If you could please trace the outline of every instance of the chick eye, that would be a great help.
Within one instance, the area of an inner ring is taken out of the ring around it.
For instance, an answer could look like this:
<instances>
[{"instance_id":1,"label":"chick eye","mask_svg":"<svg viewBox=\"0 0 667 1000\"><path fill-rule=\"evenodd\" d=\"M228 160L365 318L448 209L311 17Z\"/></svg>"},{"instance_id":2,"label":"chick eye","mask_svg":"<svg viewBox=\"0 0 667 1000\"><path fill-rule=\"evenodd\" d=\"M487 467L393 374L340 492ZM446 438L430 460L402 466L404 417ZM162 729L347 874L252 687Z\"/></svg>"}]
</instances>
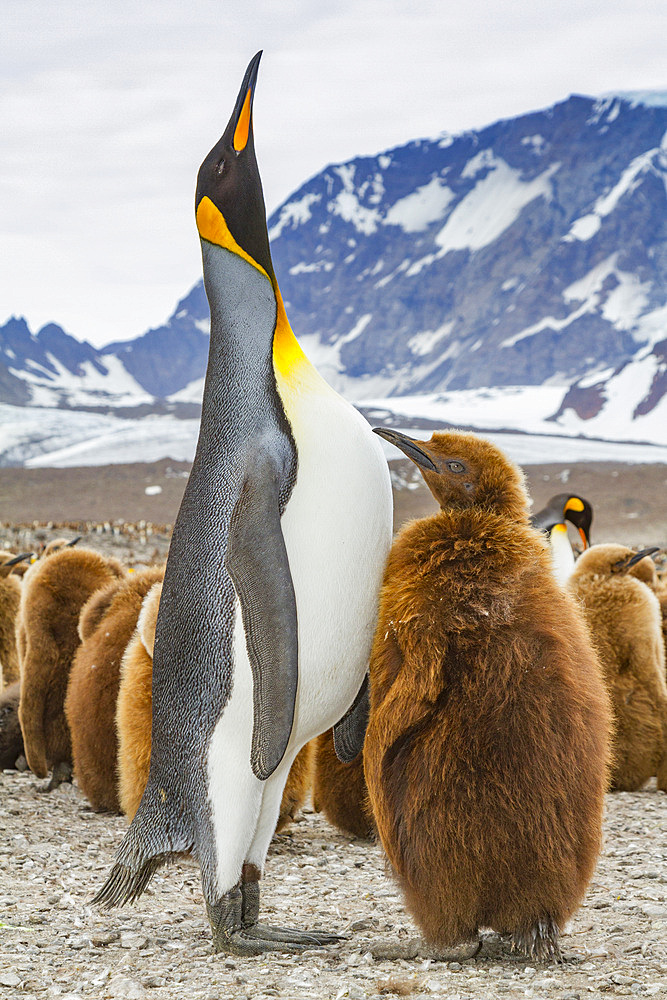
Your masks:
<instances>
[{"instance_id":1,"label":"chick eye","mask_svg":"<svg viewBox=\"0 0 667 1000\"><path fill-rule=\"evenodd\" d=\"M455 461L447 462L447 467L449 471L456 473L461 473L465 471L465 466L461 462Z\"/></svg>"}]
</instances>

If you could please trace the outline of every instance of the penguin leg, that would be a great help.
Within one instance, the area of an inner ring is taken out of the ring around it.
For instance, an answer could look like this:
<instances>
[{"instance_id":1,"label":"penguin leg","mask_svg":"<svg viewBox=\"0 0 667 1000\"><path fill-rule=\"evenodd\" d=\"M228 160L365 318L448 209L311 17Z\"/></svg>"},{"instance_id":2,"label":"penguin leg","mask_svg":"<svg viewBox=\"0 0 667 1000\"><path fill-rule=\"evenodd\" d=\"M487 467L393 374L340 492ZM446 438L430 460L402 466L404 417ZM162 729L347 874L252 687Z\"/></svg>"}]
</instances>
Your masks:
<instances>
[{"instance_id":1,"label":"penguin leg","mask_svg":"<svg viewBox=\"0 0 667 1000\"><path fill-rule=\"evenodd\" d=\"M50 792L55 790L63 783L72 783L73 770L72 765L65 761L61 761L53 767L52 776L47 786L40 790L46 792Z\"/></svg>"},{"instance_id":2,"label":"penguin leg","mask_svg":"<svg viewBox=\"0 0 667 1000\"><path fill-rule=\"evenodd\" d=\"M253 840L243 867L243 873L241 883L243 923L247 927L253 927L253 937L265 941L309 948L335 943L342 940L341 936L316 929L305 931L288 928L263 925L258 924L260 895L259 882L270 843L277 823L282 795L294 755L293 753L288 764L283 763L277 772L267 780L264 791L259 819Z\"/></svg>"}]
</instances>

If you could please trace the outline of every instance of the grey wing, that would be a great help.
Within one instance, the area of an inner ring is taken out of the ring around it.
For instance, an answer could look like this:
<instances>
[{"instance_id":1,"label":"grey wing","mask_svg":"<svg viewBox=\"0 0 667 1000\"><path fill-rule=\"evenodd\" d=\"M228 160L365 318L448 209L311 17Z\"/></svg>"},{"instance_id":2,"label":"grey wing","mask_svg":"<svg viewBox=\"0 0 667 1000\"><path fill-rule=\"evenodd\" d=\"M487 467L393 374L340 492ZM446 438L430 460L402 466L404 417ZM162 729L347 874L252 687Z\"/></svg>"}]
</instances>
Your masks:
<instances>
[{"instance_id":1,"label":"grey wing","mask_svg":"<svg viewBox=\"0 0 667 1000\"><path fill-rule=\"evenodd\" d=\"M247 647L253 675L253 697L254 719L251 755L252 771L261 780L265 780L276 770L284 755L292 730L298 678L298 648L296 599L280 519L278 469L269 455L260 455L253 459L231 519L226 560L226 565L240 602Z\"/></svg>"},{"instance_id":2,"label":"grey wing","mask_svg":"<svg viewBox=\"0 0 667 1000\"><path fill-rule=\"evenodd\" d=\"M350 709L335 725L333 730L334 746L336 755L341 762L348 763L354 760L363 748L369 716L369 680L367 674L362 685Z\"/></svg>"}]
</instances>

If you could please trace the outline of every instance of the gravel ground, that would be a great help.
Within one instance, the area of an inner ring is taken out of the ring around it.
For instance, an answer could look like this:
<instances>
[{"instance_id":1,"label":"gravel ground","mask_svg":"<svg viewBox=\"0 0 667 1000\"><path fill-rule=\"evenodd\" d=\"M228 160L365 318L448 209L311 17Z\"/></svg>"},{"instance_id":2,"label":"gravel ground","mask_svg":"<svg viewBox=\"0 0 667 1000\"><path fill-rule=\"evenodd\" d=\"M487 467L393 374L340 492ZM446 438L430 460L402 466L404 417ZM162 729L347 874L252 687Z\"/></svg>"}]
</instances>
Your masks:
<instances>
[{"instance_id":1,"label":"gravel ground","mask_svg":"<svg viewBox=\"0 0 667 1000\"><path fill-rule=\"evenodd\" d=\"M619 793L608 797L605 847L587 897L563 940L565 963L542 967L514 955L496 935L486 936L479 956L469 961L435 960L423 950L414 957L385 959L387 943L406 956L415 955L415 930L392 881L386 877L381 849L359 841L349 841L310 810L272 844L263 885L263 919L302 928L315 925L345 933L348 939L328 950L316 949L304 954L242 959L213 954L195 865L183 862L161 871L135 906L107 912L90 906L89 900L104 880L125 827L123 818L93 813L76 787L66 784L47 796L33 774L10 771L0 775L0 998L180 998L214 1000L219 998L360 1000L367 997L424 995L452 1000L530 997L564 1000L601 995L655 996L667 993L667 796L651 788L639 793Z\"/></svg>"}]
</instances>

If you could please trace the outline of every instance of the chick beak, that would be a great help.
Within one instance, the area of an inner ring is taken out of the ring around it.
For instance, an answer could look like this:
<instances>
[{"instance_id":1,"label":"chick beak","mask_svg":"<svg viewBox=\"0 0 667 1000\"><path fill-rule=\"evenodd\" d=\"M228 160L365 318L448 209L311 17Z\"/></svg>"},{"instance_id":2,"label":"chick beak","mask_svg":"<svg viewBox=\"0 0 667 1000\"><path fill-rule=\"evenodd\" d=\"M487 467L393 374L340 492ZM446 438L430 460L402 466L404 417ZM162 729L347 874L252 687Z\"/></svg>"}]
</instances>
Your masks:
<instances>
[{"instance_id":1,"label":"chick beak","mask_svg":"<svg viewBox=\"0 0 667 1000\"><path fill-rule=\"evenodd\" d=\"M399 432L388 428L376 427L372 431L380 436L402 451L405 455L422 468L428 471L437 471L436 466L424 448L424 442L418 442Z\"/></svg>"}]
</instances>

